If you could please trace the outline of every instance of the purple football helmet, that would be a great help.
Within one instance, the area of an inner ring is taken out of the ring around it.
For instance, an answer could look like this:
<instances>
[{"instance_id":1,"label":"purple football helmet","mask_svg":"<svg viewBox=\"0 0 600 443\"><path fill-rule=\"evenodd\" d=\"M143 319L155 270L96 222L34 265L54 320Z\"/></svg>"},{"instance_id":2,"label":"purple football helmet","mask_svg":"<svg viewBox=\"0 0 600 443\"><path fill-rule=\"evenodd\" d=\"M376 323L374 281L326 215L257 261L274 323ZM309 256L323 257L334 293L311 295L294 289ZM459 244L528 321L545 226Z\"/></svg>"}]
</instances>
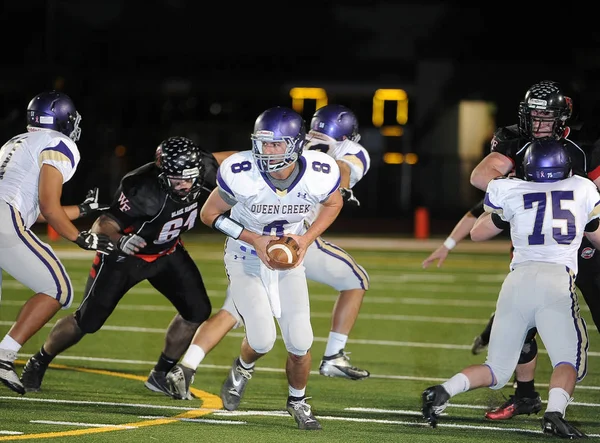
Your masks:
<instances>
[{"instance_id":1,"label":"purple football helmet","mask_svg":"<svg viewBox=\"0 0 600 443\"><path fill-rule=\"evenodd\" d=\"M304 121L300 115L291 109L284 107L274 107L268 109L258 116L255 122L254 131L251 136L252 142L252 152L258 168L262 172L274 172L282 169L296 162L302 153L306 140L306 131ZM269 142L279 142L284 141L287 147L284 153L280 154L267 154L263 152L264 143Z\"/></svg>"},{"instance_id":2,"label":"purple football helmet","mask_svg":"<svg viewBox=\"0 0 600 443\"><path fill-rule=\"evenodd\" d=\"M530 144L526 150L523 161L524 180L538 182L552 182L568 178L571 174L571 159L563 145L559 141L550 139L536 141Z\"/></svg>"},{"instance_id":3,"label":"purple football helmet","mask_svg":"<svg viewBox=\"0 0 600 443\"><path fill-rule=\"evenodd\" d=\"M324 134L338 141L342 141L345 137L355 142L359 141L360 137L357 118L353 112L345 106L336 104L331 104L320 108L315 112L311 120L310 129L319 133Z\"/></svg>"},{"instance_id":4,"label":"purple football helmet","mask_svg":"<svg viewBox=\"0 0 600 443\"><path fill-rule=\"evenodd\" d=\"M205 170L201 154L201 148L190 139L184 137L176 136L163 140L156 150L155 157L155 163L161 172L158 177L160 185L174 201L186 203L191 202L197 199L203 186ZM173 185L172 180L192 180L192 186L188 189L184 190L176 189Z\"/></svg>"},{"instance_id":5,"label":"purple football helmet","mask_svg":"<svg viewBox=\"0 0 600 443\"><path fill-rule=\"evenodd\" d=\"M27 108L27 128L33 130L36 128L51 129L62 133L70 138L75 142L79 140L81 133L79 126L81 120L81 116L77 111L73 102L66 94L53 90L38 94L31 100Z\"/></svg>"}]
</instances>

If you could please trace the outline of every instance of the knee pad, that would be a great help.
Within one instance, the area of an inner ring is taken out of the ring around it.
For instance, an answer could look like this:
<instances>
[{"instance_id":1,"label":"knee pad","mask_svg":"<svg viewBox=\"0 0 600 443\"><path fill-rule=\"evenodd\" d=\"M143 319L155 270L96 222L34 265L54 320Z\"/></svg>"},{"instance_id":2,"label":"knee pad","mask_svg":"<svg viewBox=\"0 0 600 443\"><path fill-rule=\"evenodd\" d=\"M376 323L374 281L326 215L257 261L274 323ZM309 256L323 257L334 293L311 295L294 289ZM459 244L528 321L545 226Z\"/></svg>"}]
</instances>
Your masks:
<instances>
[{"instance_id":1,"label":"knee pad","mask_svg":"<svg viewBox=\"0 0 600 443\"><path fill-rule=\"evenodd\" d=\"M286 346L286 349L288 352L297 356L303 356L307 354L308 352L308 350L299 350L294 348L290 346Z\"/></svg>"},{"instance_id":2,"label":"knee pad","mask_svg":"<svg viewBox=\"0 0 600 443\"><path fill-rule=\"evenodd\" d=\"M287 335L283 337L285 346L287 351L295 355L302 356L306 354L310 349L313 343L313 334L310 328L308 330L299 328L290 328Z\"/></svg>"},{"instance_id":3,"label":"knee pad","mask_svg":"<svg viewBox=\"0 0 600 443\"><path fill-rule=\"evenodd\" d=\"M267 330L262 330L258 333L250 334L246 330L246 338L249 346L256 352L260 354L265 354L269 352L273 347L275 343L276 339L276 332L274 326L272 331L268 328L264 328Z\"/></svg>"},{"instance_id":4,"label":"knee pad","mask_svg":"<svg viewBox=\"0 0 600 443\"><path fill-rule=\"evenodd\" d=\"M531 362L536 356L538 351L537 343L534 336L531 339L525 342L522 348L520 356L518 362L519 364L523 364Z\"/></svg>"}]
</instances>

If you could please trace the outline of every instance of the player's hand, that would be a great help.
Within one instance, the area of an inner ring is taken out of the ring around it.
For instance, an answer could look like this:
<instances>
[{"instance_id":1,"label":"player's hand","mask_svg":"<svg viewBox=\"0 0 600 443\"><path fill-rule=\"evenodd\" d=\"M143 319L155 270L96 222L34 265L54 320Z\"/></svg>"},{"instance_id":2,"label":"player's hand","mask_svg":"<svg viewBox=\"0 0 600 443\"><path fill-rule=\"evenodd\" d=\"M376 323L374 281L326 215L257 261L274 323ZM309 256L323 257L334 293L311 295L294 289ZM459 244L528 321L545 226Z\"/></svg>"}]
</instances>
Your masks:
<instances>
[{"instance_id":1,"label":"player's hand","mask_svg":"<svg viewBox=\"0 0 600 443\"><path fill-rule=\"evenodd\" d=\"M86 195L86 199L79 205L78 205L80 213L79 218L87 216L95 212L104 211L110 208L110 205L106 204L102 204L98 203L99 190L98 186L94 188L89 190Z\"/></svg>"},{"instance_id":2,"label":"player's hand","mask_svg":"<svg viewBox=\"0 0 600 443\"><path fill-rule=\"evenodd\" d=\"M360 206L360 202L359 201L354 195L352 189L346 188L340 188L340 192L344 201L345 204L347 204L358 207Z\"/></svg>"},{"instance_id":3,"label":"player's hand","mask_svg":"<svg viewBox=\"0 0 600 443\"><path fill-rule=\"evenodd\" d=\"M443 244L433 252L433 253L422 262L422 266L425 270L432 263L436 260L438 260L437 267L439 268L442 266L450 251Z\"/></svg>"},{"instance_id":4,"label":"player's hand","mask_svg":"<svg viewBox=\"0 0 600 443\"><path fill-rule=\"evenodd\" d=\"M115 250L115 246L107 235L103 234L98 234L87 231L81 231L77 238L74 242L83 249L88 250L95 250L100 253L105 254L109 254Z\"/></svg>"},{"instance_id":5,"label":"player's hand","mask_svg":"<svg viewBox=\"0 0 600 443\"><path fill-rule=\"evenodd\" d=\"M137 253L146 246L146 241L141 237L135 234L131 233L121 237L118 242L118 249L128 255L133 255Z\"/></svg>"}]
</instances>

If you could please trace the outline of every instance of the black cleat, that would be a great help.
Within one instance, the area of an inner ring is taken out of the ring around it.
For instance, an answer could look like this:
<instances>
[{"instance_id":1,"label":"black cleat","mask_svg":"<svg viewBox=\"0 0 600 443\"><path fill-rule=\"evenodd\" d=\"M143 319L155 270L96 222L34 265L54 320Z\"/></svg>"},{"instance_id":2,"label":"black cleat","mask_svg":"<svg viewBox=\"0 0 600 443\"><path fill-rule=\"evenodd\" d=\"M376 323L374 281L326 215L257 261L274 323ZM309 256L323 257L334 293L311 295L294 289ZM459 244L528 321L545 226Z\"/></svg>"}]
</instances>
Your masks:
<instances>
[{"instance_id":1,"label":"black cleat","mask_svg":"<svg viewBox=\"0 0 600 443\"><path fill-rule=\"evenodd\" d=\"M562 438L572 439L587 438L589 437L580 431L565 420L560 412L546 412L542 420L542 430L544 434L555 435Z\"/></svg>"},{"instance_id":2,"label":"black cleat","mask_svg":"<svg viewBox=\"0 0 600 443\"><path fill-rule=\"evenodd\" d=\"M477 355L484 351L487 347L488 346L488 342L484 341L484 340L481 335L479 335L474 338L473 343L471 349L471 351L473 355Z\"/></svg>"},{"instance_id":3,"label":"black cleat","mask_svg":"<svg viewBox=\"0 0 600 443\"><path fill-rule=\"evenodd\" d=\"M424 390L422 394L422 411L423 417L434 429L437 425L437 419L446 407L450 396L446 390L440 385L435 385Z\"/></svg>"},{"instance_id":4,"label":"black cleat","mask_svg":"<svg viewBox=\"0 0 600 443\"><path fill-rule=\"evenodd\" d=\"M542 408L542 402L539 393L535 392L536 397L529 398L525 397L520 397L512 394L505 403L492 411L486 412L485 417L491 420L504 420L512 418L513 416L525 414L529 415L533 413L536 414L540 412Z\"/></svg>"},{"instance_id":5,"label":"black cleat","mask_svg":"<svg viewBox=\"0 0 600 443\"><path fill-rule=\"evenodd\" d=\"M23 369L21 377L21 381L23 385L26 392L37 392L41 390L41 386L48 364L44 364L39 360L32 356L27 362Z\"/></svg>"}]
</instances>

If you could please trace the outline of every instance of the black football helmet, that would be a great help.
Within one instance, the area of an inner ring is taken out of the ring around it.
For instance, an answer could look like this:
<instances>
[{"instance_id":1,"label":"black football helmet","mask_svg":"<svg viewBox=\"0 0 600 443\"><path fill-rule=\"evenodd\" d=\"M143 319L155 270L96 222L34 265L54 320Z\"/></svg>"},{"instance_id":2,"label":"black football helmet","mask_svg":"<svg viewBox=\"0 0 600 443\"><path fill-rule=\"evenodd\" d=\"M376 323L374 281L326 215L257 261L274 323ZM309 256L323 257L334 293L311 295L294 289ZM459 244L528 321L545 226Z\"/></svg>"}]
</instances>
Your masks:
<instances>
[{"instance_id":1,"label":"black football helmet","mask_svg":"<svg viewBox=\"0 0 600 443\"><path fill-rule=\"evenodd\" d=\"M552 134L548 138L559 139L565 137L566 125L566 121L571 117L572 111L572 99L564 95L558 83L553 81L542 81L529 88L519 106L519 131L521 136L533 141L541 138L534 135L534 122L553 122ZM552 114L547 117L533 117L530 113L534 110L548 111Z\"/></svg>"},{"instance_id":2,"label":"black football helmet","mask_svg":"<svg viewBox=\"0 0 600 443\"><path fill-rule=\"evenodd\" d=\"M528 181L541 182L551 182L561 180L567 178L571 175L572 166L570 157L564 147L559 141L551 139L546 139L535 141L529 145L524 154L523 163L524 178Z\"/></svg>"},{"instance_id":3,"label":"black football helmet","mask_svg":"<svg viewBox=\"0 0 600 443\"><path fill-rule=\"evenodd\" d=\"M171 137L161 142L156 151L155 163L160 171L158 178L161 186L174 201L182 203L192 202L197 199L202 189L205 173L205 168L202 159L201 152L201 148L188 138L176 136L177 137ZM188 190L176 190L171 180L179 180L193 180L192 187Z\"/></svg>"},{"instance_id":4,"label":"black football helmet","mask_svg":"<svg viewBox=\"0 0 600 443\"><path fill-rule=\"evenodd\" d=\"M29 103L27 109L27 127L29 130L42 129L51 129L62 133L70 138L75 142L79 140L81 133L81 128L78 126L81 120L81 116L77 111L73 102L70 97L63 93L52 90L38 94Z\"/></svg>"}]
</instances>

